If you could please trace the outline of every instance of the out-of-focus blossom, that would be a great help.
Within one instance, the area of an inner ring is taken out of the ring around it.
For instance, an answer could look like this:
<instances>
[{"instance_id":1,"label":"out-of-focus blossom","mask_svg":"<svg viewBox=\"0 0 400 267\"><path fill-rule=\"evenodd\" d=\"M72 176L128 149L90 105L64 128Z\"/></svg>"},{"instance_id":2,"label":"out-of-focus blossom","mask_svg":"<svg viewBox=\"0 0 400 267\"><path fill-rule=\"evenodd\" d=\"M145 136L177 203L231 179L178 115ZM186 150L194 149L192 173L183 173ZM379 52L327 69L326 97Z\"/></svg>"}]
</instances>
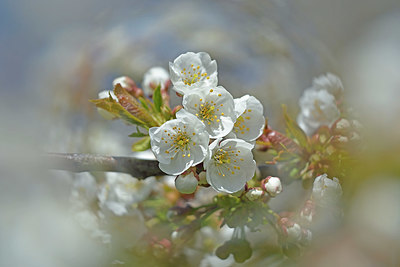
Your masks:
<instances>
[{"instance_id":1,"label":"out-of-focus blossom","mask_svg":"<svg viewBox=\"0 0 400 267\"><path fill-rule=\"evenodd\" d=\"M252 96L246 95L240 98L234 99L235 106L235 110L237 118L232 131L238 139L242 139L246 141L253 141L257 139L262 133L264 128L265 122L265 118L263 115L263 107L259 100Z\"/></svg>"},{"instance_id":2,"label":"out-of-focus blossom","mask_svg":"<svg viewBox=\"0 0 400 267\"><path fill-rule=\"evenodd\" d=\"M176 177L175 182L175 186L177 190L181 193L185 194L189 194L193 193L196 189L198 184L198 181L193 172L190 172L186 174L185 173L180 175Z\"/></svg>"},{"instance_id":3,"label":"out-of-focus blossom","mask_svg":"<svg viewBox=\"0 0 400 267\"><path fill-rule=\"evenodd\" d=\"M304 206L300 212L300 217L304 222L308 224L311 223L315 214L315 205L314 201L310 200L307 200Z\"/></svg>"},{"instance_id":4,"label":"out-of-focus blossom","mask_svg":"<svg viewBox=\"0 0 400 267\"><path fill-rule=\"evenodd\" d=\"M207 181L216 191L230 193L236 192L242 189L248 180L250 180L254 175L256 167L256 162L254 161L252 151L253 145L239 139L228 139L221 142L217 138L209 147L210 151L204 162L204 167L207 172Z\"/></svg>"},{"instance_id":5,"label":"out-of-focus blossom","mask_svg":"<svg viewBox=\"0 0 400 267\"><path fill-rule=\"evenodd\" d=\"M175 59L173 63L170 62L169 65L171 80L175 91L181 94L185 95L193 90L203 86L209 87L213 87L217 86L218 82L217 73L217 64L215 60L211 60L211 58L208 53L202 52L197 53L189 52L179 56L179 57Z\"/></svg>"},{"instance_id":6,"label":"out-of-focus blossom","mask_svg":"<svg viewBox=\"0 0 400 267\"><path fill-rule=\"evenodd\" d=\"M150 69L144 74L142 85L145 94L149 96L152 95L154 90L160 85L161 90L165 90L169 80L170 79L169 74L164 68L160 67L154 67Z\"/></svg>"},{"instance_id":7,"label":"out-of-focus blossom","mask_svg":"<svg viewBox=\"0 0 400 267\"><path fill-rule=\"evenodd\" d=\"M342 194L342 189L338 179L334 177L333 179L328 178L327 174L324 174L317 177L314 182L312 192L312 197L316 204L323 207L334 205L338 203Z\"/></svg>"},{"instance_id":8,"label":"out-of-focus blossom","mask_svg":"<svg viewBox=\"0 0 400 267\"><path fill-rule=\"evenodd\" d=\"M282 192L282 185L280 179L277 177L273 177L269 176L263 180L262 183L262 188L272 197L274 197Z\"/></svg>"},{"instance_id":9,"label":"out-of-focus blossom","mask_svg":"<svg viewBox=\"0 0 400 267\"><path fill-rule=\"evenodd\" d=\"M289 242L295 243L299 242L302 238L303 232L301 226L293 221L286 217L284 217L279 220L278 224L279 224L286 239Z\"/></svg>"},{"instance_id":10,"label":"out-of-focus blossom","mask_svg":"<svg viewBox=\"0 0 400 267\"><path fill-rule=\"evenodd\" d=\"M313 79L313 87L317 90L325 90L331 94L336 97L343 93L344 89L341 81L340 78L335 75L331 73L327 73L324 75L322 75Z\"/></svg>"},{"instance_id":11,"label":"out-of-focus blossom","mask_svg":"<svg viewBox=\"0 0 400 267\"><path fill-rule=\"evenodd\" d=\"M193 115L182 109L176 113L177 119L168 121L161 126L150 128L149 133L151 140L151 149L159 162L159 166L162 171L168 174L175 175L179 175L191 167L203 161L207 153L209 140L209 136L205 129L204 124Z\"/></svg>"},{"instance_id":12,"label":"out-of-focus blossom","mask_svg":"<svg viewBox=\"0 0 400 267\"><path fill-rule=\"evenodd\" d=\"M236 118L234 108L234 101L232 95L225 89L221 86L216 87L203 87L186 94L183 99L182 104L187 111L193 114L204 123L207 131L210 135L210 138L217 138L226 136L233 128Z\"/></svg>"},{"instance_id":13,"label":"out-of-focus blossom","mask_svg":"<svg viewBox=\"0 0 400 267\"><path fill-rule=\"evenodd\" d=\"M118 216L127 215L130 211L131 205L143 201L148 197L152 191L156 183L155 177L150 177L142 181L140 181L127 174L119 173L107 172L107 178L106 183L103 185L98 194L99 203L100 207L107 209L111 211Z\"/></svg>"},{"instance_id":14,"label":"out-of-focus blossom","mask_svg":"<svg viewBox=\"0 0 400 267\"><path fill-rule=\"evenodd\" d=\"M135 82L130 78L126 76L122 76L113 80L113 87L115 88L117 84L120 84L122 88L123 88L128 92L135 96L136 98L140 96L143 96L143 90L137 87Z\"/></svg>"},{"instance_id":15,"label":"out-of-focus blossom","mask_svg":"<svg viewBox=\"0 0 400 267\"><path fill-rule=\"evenodd\" d=\"M299 101L299 103L301 110L298 116L297 121L299 125L308 135L312 135L319 127L325 125L330 127L339 117L340 113L336 105L335 97L329 93L325 90L320 90L318 91L313 88L308 88L303 94Z\"/></svg>"}]
</instances>

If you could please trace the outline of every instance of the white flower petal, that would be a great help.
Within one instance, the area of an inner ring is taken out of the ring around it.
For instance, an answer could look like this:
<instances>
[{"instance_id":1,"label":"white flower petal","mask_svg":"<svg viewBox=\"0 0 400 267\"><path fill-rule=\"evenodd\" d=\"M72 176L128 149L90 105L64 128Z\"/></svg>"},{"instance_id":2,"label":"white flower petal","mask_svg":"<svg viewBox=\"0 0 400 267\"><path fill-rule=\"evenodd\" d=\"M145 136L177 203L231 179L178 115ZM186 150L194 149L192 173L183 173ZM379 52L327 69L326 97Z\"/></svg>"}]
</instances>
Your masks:
<instances>
[{"instance_id":1,"label":"white flower petal","mask_svg":"<svg viewBox=\"0 0 400 267\"><path fill-rule=\"evenodd\" d=\"M203 87L196 90L185 95L183 99L182 104L186 110L196 116L199 120L203 122L211 138L218 138L227 135L232 129L236 118L234 110L234 103L233 98L230 93L221 86L216 87Z\"/></svg>"},{"instance_id":2,"label":"white flower petal","mask_svg":"<svg viewBox=\"0 0 400 267\"><path fill-rule=\"evenodd\" d=\"M217 64L215 60L211 60L210 56L204 52L197 53L189 52L179 56L179 57L175 59L173 63L169 62L171 81L174 86L174 90L181 94L185 94L198 88L202 86L215 86L218 84L217 71Z\"/></svg>"},{"instance_id":3,"label":"white flower petal","mask_svg":"<svg viewBox=\"0 0 400 267\"><path fill-rule=\"evenodd\" d=\"M253 146L245 141L238 139L227 139L218 144L218 142L214 142L212 148L209 153L208 159L204 162L204 166L207 171L206 174L207 182L217 191L231 193L241 190L248 180L252 178L255 172L256 166L251 150Z\"/></svg>"},{"instance_id":4,"label":"white flower petal","mask_svg":"<svg viewBox=\"0 0 400 267\"><path fill-rule=\"evenodd\" d=\"M235 99L235 109L237 117L234 127L232 131L236 137L242 139L246 141L253 141L257 139L262 133L264 128L265 122L265 118L263 115L263 107L261 103L253 96L246 95L238 99Z\"/></svg>"},{"instance_id":5,"label":"white flower petal","mask_svg":"<svg viewBox=\"0 0 400 267\"><path fill-rule=\"evenodd\" d=\"M151 141L151 148L155 156L160 163L159 166L161 170L170 175L177 175L182 173L189 168L203 161L207 153L207 149L209 140L209 135L205 130L205 126L193 115L182 109L176 114L177 119L168 121L160 127L154 127L149 130L149 133Z\"/></svg>"},{"instance_id":6,"label":"white flower petal","mask_svg":"<svg viewBox=\"0 0 400 267\"><path fill-rule=\"evenodd\" d=\"M331 73L327 73L325 74L313 79L313 87L317 90L325 90L331 94L335 96L339 95L339 94L343 93L344 90L343 85L339 77Z\"/></svg>"},{"instance_id":7,"label":"white flower petal","mask_svg":"<svg viewBox=\"0 0 400 267\"><path fill-rule=\"evenodd\" d=\"M153 67L147 71L144 75L143 81L142 84L143 89L146 95L152 95L154 90L156 89L159 84L163 90L164 89L167 82L168 82L169 78L169 74L164 68L160 67Z\"/></svg>"},{"instance_id":8,"label":"white flower petal","mask_svg":"<svg viewBox=\"0 0 400 267\"><path fill-rule=\"evenodd\" d=\"M336 105L334 96L329 93L325 90L317 90L313 88L308 88L310 89L305 90L302 96L299 101L299 103L301 110L297 120L299 125L306 133L311 134L317 130L321 126L325 125L329 127L340 117L340 113Z\"/></svg>"}]
</instances>

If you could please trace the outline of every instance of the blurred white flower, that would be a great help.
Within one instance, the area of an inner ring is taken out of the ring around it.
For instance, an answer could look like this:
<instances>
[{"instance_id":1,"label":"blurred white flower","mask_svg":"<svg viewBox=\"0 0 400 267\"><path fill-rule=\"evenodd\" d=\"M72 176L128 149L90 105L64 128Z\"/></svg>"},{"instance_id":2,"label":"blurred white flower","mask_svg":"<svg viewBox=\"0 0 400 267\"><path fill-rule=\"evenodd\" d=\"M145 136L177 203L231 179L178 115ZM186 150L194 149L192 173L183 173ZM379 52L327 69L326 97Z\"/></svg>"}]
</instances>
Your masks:
<instances>
[{"instance_id":1,"label":"blurred white flower","mask_svg":"<svg viewBox=\"0 0 400 267\"><path fill-rule=\"evenodd\" d=\"M112 84L114 88L117 84L120 84L122 88L126 89L130 89L136 86L136 85L133 80L126 76L122 76L113 80Z\"/></svg>"},{"instance_id":2,"label":"blurred white flower","mask_svg":"<svg viewBox=\"0 0 400 267\"><path fill-rule=\"evenodd\" d=\"M213 87L214 88L206 87L200 88L185 95L183 99L182 104L187 111L193 114L204 123L205 127L211 138L217 138L225 136L232 130L236 118L234 108L234 103L232 95L221 86Z\"/></svg>"},{"instance_id":3,"label":"blurred white flower","mask_svg":"<svg viewBox=\"0 0 400 267\"><path fill-rule=\"evenodd\" d=\"M132 204L140 202L144 200L149 196L153 189L156 183L155 177L150 177L144 180L140 181L128 174L108 172L106 175L107 179L105 184L101 188L98 194L99 203L100 207L105 208L113 212L115 215L120 216L129 214Z\"/></svg>"},{"instance_id":4,"label":"blurred white flower","mask_svg":"<svg viewBox=\"0 0 400 267\"><path fill-rule=\"evenodd\" d=\"M287 239L289 242L297 242L301 240L302 238L302 230L299 224L295 223L294 223L290 226L288 226L286 227Z\"/></svg>"},{"instance_id":5,"label":"blurred white flower","mask_svg":"<svg viewBox=\"0 0 400 267\"><path fill-rule=\"evenodd\" d=\"M282 192L282 187L280 179L277 177L273 177L269 176L262 181L262 186L265 191L272 197L274 197Z\"/></svg>"},{"instance_id":6,"label":"blurred white flower","mask_svg":"<svg viewBox=\"0 0 400 267\"><path fill-rule=\"evenodd\" d=\"M193 172L189 172L188 174L182 174L176 177L175 182L175 186L177 190L181 193L185 194L189 194L193 193L196 189L198 184L198 181Z\"/></svg>"},{"instance_id":7,"label":"blurred white flower","mask_svg":"<svg viewBox=\"0 0 400 267\"><path fill-rule=\"evenodd\" d=\"M182 173L189 168L203 161L207 153L209 139L209 135L205 130L205 126L193 115L182 109L176 113L177 119L168 121L161 126L150 128L149 132L151 140L151 148L155 156L159 162L159 166L162 171L168 174L177 175Z\"/></svg>"},{"instance_id":8,"label":"blurred white flower","mask_svg":"<svg viewBox=\"0 0 400 267\"><path fill-rule=\"evenodd\" d=\"M308 88L310 89L305 90L299 101L299 103L301 110L298 116L297 121L300 127L304 130L307 135L311 135L321 126L325 125L330 127L339 117L340 113L336 105L334 96L329 93L325 90L318 91L313 88Z\"/></svg>"},{"instance_id":9,"label":"blurred white flower","mask_svg":"<svg viewBox=\"0 0 400 267\"><path fill-rule=\"evenodd\" d=\"M221 142L218 138L210 145L208 154L204 162L204 166L207 175L206 177L208 182L216 191L230 193L236 192L242 189L248 180L252 178L256 169L256 164L253 159L252 148L254 146L240 139L228 139Z\"/></svg>"},{"instance_id":10,"label":"blurred white flower","mask_svg":"<svg viewBox=\"0 0 400 267\"><path fill-rule=\"evenodd\" d=\"M211 58L208 53L202 52L197 53L189 52L179 56L179 57L175 59L173 63L169 62L169 67L170 71L171 81L174 86L174 90L179 93L183 95L199 87L204 86L212 87L217 86L218 82L217 73L217 64L215 60L211 60Z\"/></svg>"},{"instance_id":11,"label":"blurred white flower","mask_svg":"<svg viewBox=\"0 0 400 267\"><path fill-rule=\"evenodd\" d=\"M342 194L342 189L338 179L334 177L333 179L328 178L327 173L319 176L314 180L312 192L312 197L316 204L324 207L332 205L338 203Z\"/></svg>"},{"instance_id":12,"label":"blurred white flower","mask_svg":"<svg viewBox=\"0 0 400 267\"><path fill-rule=\"evenodd\" d=\"M145 94L149 96L152 95L154 90L160 85L162 91L165 87L170 78L169 79L169 74L164 68L160 67L153 67L147 71L144 75L142 86Z\"/></svg>"},{"instance_id":13,"label":"blurred white flower","mask_svg":"<svg viewBox=\"0 0 400 267\"><path fill-rule=\"evenodd\" d=\"M118 99L114 92L110 90L104 90L98 93L99 100L100 99L102 99L109 98L111 95L112 99L113 99L118 102ZM117 116L103 109L99 108L97 108L98 113L105 119L107 120L111 120L117 118Z\"/></svg>"},{"instance_id":14,"label":"blurred white flower","mask_svg":"<svg viewBox=\"0 0 400 267\"><path fill-rule=\"evenodd\" d=\"M264 128L265 122L265 118L263 115L263 107L259 100L252 96L246 95L240 98L234 99L235 107L235 111L237 118L233 128L232 133L235 134L236 138L242 139L246 141L253 141L257 139L262 133Z\"/></svg>"},{"instance_id":15,"label":"blurred white flower","mask_svg":"<svg viewBox=\"0 0 400 267\"><path fill-rule=\"evenodd\" d=\"M313 87L317 90L325 90L331 94L336 97L343 93L344 89L341 81L340 78L335 75L331 73L327 73L324 75L322 75L313 79Z\"/></svg>"},{"instance_id":16,"label":"blurred white flower","mask_svg":"<svg viewBox=\"0 0 400 267\"><path fill-rule=\"evenodd\" d=\"M143 90L137 87L135 82L130 78L126 76L122 76L113 80L113 87L115 88L117 84L121 84L119 85L128 92L133 95L137 98L141 96L143 96Z\"/></svg>"}]
</instances>

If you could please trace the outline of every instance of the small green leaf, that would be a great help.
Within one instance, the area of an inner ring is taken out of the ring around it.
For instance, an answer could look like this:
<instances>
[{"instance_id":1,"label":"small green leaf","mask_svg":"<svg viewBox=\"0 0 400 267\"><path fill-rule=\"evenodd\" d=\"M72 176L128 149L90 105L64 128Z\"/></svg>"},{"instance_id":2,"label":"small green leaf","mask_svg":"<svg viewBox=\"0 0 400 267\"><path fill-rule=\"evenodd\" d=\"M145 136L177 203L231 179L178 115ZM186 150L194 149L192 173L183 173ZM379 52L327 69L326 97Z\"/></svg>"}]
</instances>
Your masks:
<instances>
[{"instance_id":1,"label":"small green leaf","mask_svg":"<svg viewBox=\"0 0 400 267\"><path fill-rule=\"evenodd\" d=\"M138 141L132 145L132 151L138 152L139 151L144 151L150 148L151 147L150 142L150 138L151 137L147 136Z\"/></svg>"},{"instance_id":2,"label":"small green leaf","mask_svg":"<svg viewBox=\"0 0 400 267\"><path fill-rule=\"evenodd\" d=\"M147 136L149 135L140 132L136 132L131 134L130 133L129 137L142 137Z\"/></svg>"},{"instance_id":3,"label":"small green leaf","mask_svg":"<svg viewBox=\"0 0 400 267\"><path fill-rule=\"evenodd\" d=\"M284 117L288 132L297 140L300 146L308 150L309 150L309 146L308 139L307 135L304 132L298 125L288 114L286 105L282 105L282 106Z\"/></svg>"},{"instance_id":4,"label":"small green leaf","mask_svg":"<svg viewBox=\"0 0 400 267\"><path fill-rule=\"evenodd\" d=\"M139 97L138 99L143 107L147 110L149 110L149 108L147 104L145 99L143 97Z\"/></svg>"},{"instance_id":5,"label":"small green leaf","mask_svg":"<svg viewBox=\"0 0 400 267\"><path fill-rule=\"evenodd\" d=\"M161 86L159 85L155 90L153 96L153 100L155 108L157 112L161 112L161 107L163 103L161 102L163 102L161 94Z\"/></svg>"},{"instance_id":6,"label":"small green leaf","mask_svg":"<svg viewBox=\"0 0 400 267\"><path fill-rule=\"evenodd\" d=\"M130 135L128 136L131 137L141 137L148 136L148 133L142 133L139 128L140 127L136 127L137 131L138 132L133 133Z\"/></svg>"},{"instance_id":7,"label":"small green leaf","mask_svg":"<svg viewBox=\"0 0 400 267\"><path fill-rule=\"evenodd\" d=\"M90 102L94 103L97 107L105 110L115 115L125 121L131 124L133 124L144 127L147 127L143 121L134 116L130 113L120 104L116 101L110 97L109 98L90 100Z\"/></svg>"}]
</instances>

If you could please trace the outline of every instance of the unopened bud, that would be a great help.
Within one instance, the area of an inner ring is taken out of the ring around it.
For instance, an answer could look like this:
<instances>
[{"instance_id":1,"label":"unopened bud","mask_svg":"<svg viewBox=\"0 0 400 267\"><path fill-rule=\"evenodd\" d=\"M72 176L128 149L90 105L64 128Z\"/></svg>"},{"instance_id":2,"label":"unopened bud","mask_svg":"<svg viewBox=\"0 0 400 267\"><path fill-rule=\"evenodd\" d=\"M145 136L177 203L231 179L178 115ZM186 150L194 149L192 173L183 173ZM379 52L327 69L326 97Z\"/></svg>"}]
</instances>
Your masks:
<instances>
[{"instance_id":1,"label":"unopened bud","mask_svg":"<svg viewBox=\"0 0 400 267\"><path fill-rule=\"evenodd\" d=\"M195 192L196 189L198 184L198 181L193 172L189 172L188 174L182 174L178 176L177 177L175 180L175 185L177 189L180 193L186 194L190 194L194 192Z\"/></svg>"},{"instance_id":2,"label":"unopened bud","mask_svg":"<svg viewBox=\"0 0 400 267\"><path fill-rule=\"evenodd\" d=\"M108 99L111 95L111 98L118 102L118 99L114 92L110 90L105 90L98 93L99 100L100 99ZM116 119L117 117L117 116L101 108L97 108L98 112L104 119L109 120Z\"/></svg>"},{"instance_id":3,"label":"unopened bud","mask_svg":"<svg viewBox=\"0 0 400 267\"><path fill-rule=\"evenodd\" d=\"M348 120L344 118L340 118L333 124L332 128L335 133L345 133L349 130L351 126L349 121Z\"/></svg>"},{"instance_id":4,"label":"unopened bud","mask_svg":"<svg viewBox=\"0 0 400 267\"><path fill-rule=\"evenodd\" d=\"M117 84L120 84L123 89L124 89L132 95L137 98L141 96L143 96L143 90L137 87L134 81L130 78L126 76L122 76L115 79L114 78L113 84L114 88Z\"/></svg>"},{"instance_id":5,"label":"unopened bud","mask_svg":"<svg viewBox=\"0 0 400 267\"><path fill-rule=\"evenodd\" d=\"M262 179L261 185L263 190L268 193L271 197L274 197L280 193L281 193L282 189L282 187L280 179L277 177L268 176L268 177L263 180Z\"/></svg>"},{"instance_id":6,"label":"unopened bud","mask_svg":"<svg viewBox=\"0 0 400 267\"><path fill-rule=\"evenodd\" d=\"M246 193L246 197L251 201L254 201L260 199L264 195L264 191L260 188L253 188L249 189Z\"/></svg>"}]
</instances>

